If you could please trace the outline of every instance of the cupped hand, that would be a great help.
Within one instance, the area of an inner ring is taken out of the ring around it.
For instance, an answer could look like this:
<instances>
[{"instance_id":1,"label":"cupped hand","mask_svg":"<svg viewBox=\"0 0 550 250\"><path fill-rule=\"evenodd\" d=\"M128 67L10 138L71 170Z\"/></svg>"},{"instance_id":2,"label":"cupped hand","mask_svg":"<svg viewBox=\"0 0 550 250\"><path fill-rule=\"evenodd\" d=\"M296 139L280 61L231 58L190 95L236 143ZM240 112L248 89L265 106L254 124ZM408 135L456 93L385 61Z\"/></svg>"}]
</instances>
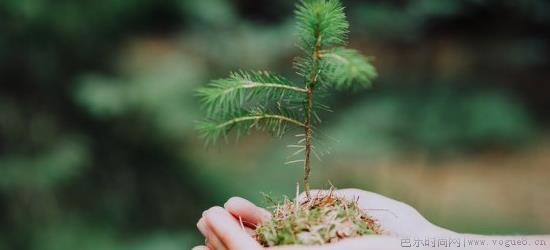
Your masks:
<instances>
[{"instance_id":1,"label":"cupped hand","mask_svg":"<svg viewBox=\"0 0 550 250\"><path fill-rule=\"evenodd\" d=\"M441 228L432 224L413 208L407 204L370 192L357 189L342 189L334 191L335 195L351 199L358 199L358 205L368 213L379 225L383 235L361 237L343 240L336 243L319 246L291 246L277 247L272 249L302 250L325 249L399 249L399 237L424 236L435 236L454 235L451 231ZM235 197L230 199L224 204L224 208L220 207L213 207L205 211L196 225L205 238L205 246L194 247L195 250L227 250L242 249L249 250L263 249L253 237L255 226L262 222L270 219L270 213L265 210L242 198ZM326 190L313 190L309 193L314 196L329 192ZM306 198L303 194L298 199Z\"/></svg>"}]
</instances>

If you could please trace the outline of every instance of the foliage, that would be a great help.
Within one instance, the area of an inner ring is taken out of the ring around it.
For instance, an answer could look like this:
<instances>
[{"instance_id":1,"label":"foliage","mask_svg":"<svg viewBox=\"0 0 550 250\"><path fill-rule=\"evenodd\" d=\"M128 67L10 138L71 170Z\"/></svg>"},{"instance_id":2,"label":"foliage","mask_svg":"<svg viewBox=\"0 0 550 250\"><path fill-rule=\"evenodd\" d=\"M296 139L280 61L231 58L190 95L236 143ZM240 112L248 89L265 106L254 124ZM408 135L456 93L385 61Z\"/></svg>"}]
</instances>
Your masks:
<instances>
[{"instance_id":1,"label":"foliage","mask_svg":"<svg viewBox=\"0 0 550 250\"><path fill-rule=\"evenodd\" d=\"M376 70L369 61L357 51L352 49L339 48L335 48L321 53L321 58L325 58L324 64L325 71L324 76L328 82L332 82L337 89L344 89L353 87L352 84L354 80L363 87L369 87L371 83L371 80L377 76Z\"/></svg>"},{"instance_id":2,"label":"foliage","mask_svg":"<svg viewBox=\"0 0 550 250\"><path fill-rule=\"evenodd\" d=\"M87 164L85 163L89 156L88 150L82 141L74 138L70 138L60 142L48 151L42 152L29 159L23 156L0 157L0 167L2 170L2 175L0 178L0 191L6 192L16 190L20 188L43 189L49 189L62 184L67 181L82 173Z\"/></svg>"},{"instance_id":3,"label":"foliage","mask_svg":"<svg viewBox=\"0 0 550 250\"><path fill-rule=\"evenodd\" d=\"M510 150L527 145L533 138L534 125L527 117L526 108L517 99L510 95L494 89L478 90L462 90L451 87L446 87L420 93L414 92L404 93L393 91L387 91L365 101L348 110L342 112L341 118L328 129L327 134L332 137L339 138L339 142L332 146L334 153L350 158L355 157L361 158L366 156L374 161L384 159L397 158L401 155L416 152L429 152L429 156L436 158L463 153L469 150L478 150L497 147Z\"/></svg>"},{"instance_id":4,"label":"foliage","mask_svg":"<svg viewBox=\"0 0 550 250\"><path fill-rule=\"evenodd\" d=\"M209 86L198 91L207 112L207 117L212 120L200 124L198 128L207 142L215 142L218 137L227 135L229 130L237 127L238 133L246 132L253 128L264 130L280 135L284 134L287 130L287 125L293 125L304 129L303 139L296 145L299 149L295 154L304 152L304 159L291 162L304 162L304 188L309 197L309 165L311 152L317 155L311 145L315 121L313 115L320 122L313 99L313 93L318 82L326 87L345 88L351 87L352 81L358 81L367 86L376 74L373 66L361 55L357 51L336 47L345 44L349 25L345 17L344 9L338 0L303 0L296 7L296 12L298 39L298 46L301 50L303 55L296 58L295 65L299 75L304 79L305 87L301 88L280 76L265 71L259 72L246 72L232 73L229 78L212 81Z\"/></svg>"},{"instance_id":5,"label":"foliage","mask_svg":"<svg viewBox=\"0 0 550 250\"><path fill-rule=\"evenodd\" d=\"M339 0L303 0L296 7L295 15L297 20L298 46L307 56L318 46L325 48L344 45L347 39L347 35L349 26L344 13L344 9Z\"/></svg>"}]
</instances>

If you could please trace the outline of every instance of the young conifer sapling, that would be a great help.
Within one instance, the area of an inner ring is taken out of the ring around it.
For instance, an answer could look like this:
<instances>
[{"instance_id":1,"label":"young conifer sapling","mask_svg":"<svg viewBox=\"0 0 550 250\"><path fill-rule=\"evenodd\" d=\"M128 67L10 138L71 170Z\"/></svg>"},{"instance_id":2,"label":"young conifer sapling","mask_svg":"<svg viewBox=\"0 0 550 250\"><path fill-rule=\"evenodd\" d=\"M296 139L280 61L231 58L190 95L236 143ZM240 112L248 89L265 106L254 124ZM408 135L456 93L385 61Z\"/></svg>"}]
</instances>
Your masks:
<instances>
[{"instance_id":1,"label":"young conifer sapling","mask_svg":"<svg viewBox=\"0 0 550 250\"><path fill-rule=\"evenodd\" d=\"M296 5L297 33L297 46L302 54L295 59L294 66L298 74L303 80L303 84L298 85L277 74L266 71L244 71L234 72L227 78L212 81L207 87L200 89L198 93L207 113L207 120L199 124L199 130L207 143L215 143L219 137L227 138L228 133L233 130L239 135L254 130L263 130L280 137L293 128L298 128L300 140L294 145L298 150L292 156L303 155L303 159L295 160L289 163L303 163L303 186L306 197L305 201L286 201L275 208L272 221L259 225L256 230L258 241L266 246L290 244L323 244L344 238L377 233L377 226L354 202L329 195L311 195L309 180L312 155L318 155L313 144L320 119L318 112L328 108L317 100L320 95L330 94L333 90L339 90L370 86L372 79L376 77L376 72L369 59L353 49L345 48L349 26L343 8L339 0L303 0Z\"/></svg>"}]
</instances>

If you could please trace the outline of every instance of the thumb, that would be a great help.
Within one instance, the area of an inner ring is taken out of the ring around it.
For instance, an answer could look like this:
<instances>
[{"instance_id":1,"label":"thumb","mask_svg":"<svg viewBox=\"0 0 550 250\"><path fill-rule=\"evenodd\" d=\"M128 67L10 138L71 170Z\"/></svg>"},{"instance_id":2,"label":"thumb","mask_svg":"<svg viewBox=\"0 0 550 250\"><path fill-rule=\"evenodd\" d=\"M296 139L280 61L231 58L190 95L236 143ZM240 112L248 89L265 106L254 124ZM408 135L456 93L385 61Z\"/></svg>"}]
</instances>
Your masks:
<instances>
[{"instance_id":1,"label":"thumb","mask_svg":"<svg viewBox=\"0 0 550 250\"><path fill-rule=\"evenodd\" d=\"M247 200L239 197L233 197L228 200L224 205L225 209L230 213L236 217L242 218L242 220L248 224L252 224L253 227L263 222L268 221L271 217L271 213L264 209L258 207L254 204Z\"/></svg>"}]
</instances>

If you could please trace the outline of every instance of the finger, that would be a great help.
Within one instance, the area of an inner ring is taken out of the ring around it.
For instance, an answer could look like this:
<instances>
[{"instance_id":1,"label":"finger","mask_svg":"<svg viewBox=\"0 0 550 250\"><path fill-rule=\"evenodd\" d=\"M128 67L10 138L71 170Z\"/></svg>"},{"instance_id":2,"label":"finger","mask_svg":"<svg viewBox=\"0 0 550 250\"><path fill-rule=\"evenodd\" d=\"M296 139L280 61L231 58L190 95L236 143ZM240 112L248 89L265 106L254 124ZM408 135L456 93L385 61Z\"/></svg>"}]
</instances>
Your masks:
<instances>
[{"instance_id":1,"label":"finger","mask_svg":"<svg viewBox=\"0 0 550 250\"><path fill-rule=\"evenodd\" d=\"M201 218L197 224L197 227L201 233L205 238L205 243L208 247L209 248L213 250L219 250L226 249L226 248L218 237L213 232L206 223L205 219Z\"/></svg>"},{"instance_id":2,"label":"finger","mask_svg":"<svg viewBox=\"0 0 550 250\"><path fill-rule=\"evenodd\" d=\"M224 205L225 209L235 217L240 217L245 224L254 226L260 224L265 221L267 221L271 218L271 214L266 210L262 208L257 207L256 205L249 201L245 199L238 197L233 197L228 200Z\"/></svg>"},{"instance_id":3,"label":"finger","mask_svg":"<svg viewBox=\"0 0 550 250\"><path fill-rule=\"evenodd\" d=\"M213 233L211 233L206 239L205 243L209 249L216 250L226 250L228 249L220 239Z\"/></svg>"},{"instance_id":4,"label":"finger","mask_svg":"<svg viewBox=\"0 0 550 250\"><path fill-rule=\"evenodd\" d=\"M297 245L281 246L269 248L271 250L338 250L342 249L351 250L395 250L402 249L401 245L401 241L399 238L386 236L366 236L356 238L346 239L330 244L326 244L318 246L303 246Z\"/></svg>"},{"instance_id":5,"label":"finger","mask_svg":"<svg viewBox=\"0 0 550 250\"><path fill-rule=\"evenodd\" d=\"M326 244L319 246L299 246L295 245L287 246L283 246L270 248L270 250L338 250L342 249L351 250L395 250L402 249L399 238L386 236L367 236L365 237L361 237L349 239L345 239L331 244Z\"/></svg>"},{"instance_id":6,"label":"finger","mask_svg":"<svg viewBox=\"0 0 550 250\"><path fill-rule=\"evenodd\" d=\"M333 246L333 244L329 244L329 245L318 246L312 245L314 246L296 245L288 245L272 247L268 248L270 250L330 250L337 250L344 249L349 250L345 248L325 248L325 246Z\"/></svg>"},{"instance_id":7,"label":"finger","mask_svg":"<svg viewBox=\"0 0 550 250\"><path fill-rule=\"evenodd\" d=\"M316 250L331 250L335 249L358 250L393 250L402 249L401 242L399 238L386 236L367 236L363 237L342 240L334 244L325 245Z\"/></svg>"},{"instance_id":8,"label":"finger","mask_svg":"<svg viewBox=\"0 0 550 250\"><path fill-rule=\"evenodd\" d=\"M191 249L193 250L210 250L209 248L203 245L204 246L196 246Z\"/></svg>"},{"instance_id":9,"label":"finger","mask_svg":"<svg viewBox=\"0 0 550 250\"><path fill-rule=\"evenodd\" d=\"M321 250L319 246L309 246L291 245L288 245L284 246L280 246L267 248L270 250Z\"/></svg>"},{"instance_id":10,"label":"finger","mask_svg":"<svg viewBox=\"0 0 550 250\"><path fill-rule=\"evenodd\" d=\"M256 234L255 227L256 227L254 224L254 229L249 226L248 226L243 223L242 226L241 230L242 229L244 228L244 230L249 236L254 237ZM237 221L238 223L240 222L238 221Z\"/></svg>"},{"instance_id":11,"label":"finger","mask_svg":"<svg viewBox=\"0 0 550 250\"><path fill-rule=\"evenodd\" d=\"M256 235L255 228L257 226L250 223L246 223L241 220L238 219L240 218L234 218L237 223L241 226L241 230L244 230L248 235L252 237Z\"/></svg>"},{"instance_id":12,"label":"finger","mask_svg":"<svg viewBox=\"0 0 550 250\"><path fill-rule=\"evenodd\" d=\"M204 218L200 218L197 224L197 227L200 232L205 238L208 237L209 233L210 233L206 224Z\"/></svg>"},{"instance_id":13,"label":"finger","mask_svg":"<svg viewBox=\"0 0 550 250\"><path fill-rule=\"evenodd\" d=\"M234 219L232 215L224 209L220 207L213 207L205 212L205 221L208 226L212 231L222 242L228 249L260 249L260 245L245 232L241 228L238 224Z\"/></svg>"}]
</instances>

